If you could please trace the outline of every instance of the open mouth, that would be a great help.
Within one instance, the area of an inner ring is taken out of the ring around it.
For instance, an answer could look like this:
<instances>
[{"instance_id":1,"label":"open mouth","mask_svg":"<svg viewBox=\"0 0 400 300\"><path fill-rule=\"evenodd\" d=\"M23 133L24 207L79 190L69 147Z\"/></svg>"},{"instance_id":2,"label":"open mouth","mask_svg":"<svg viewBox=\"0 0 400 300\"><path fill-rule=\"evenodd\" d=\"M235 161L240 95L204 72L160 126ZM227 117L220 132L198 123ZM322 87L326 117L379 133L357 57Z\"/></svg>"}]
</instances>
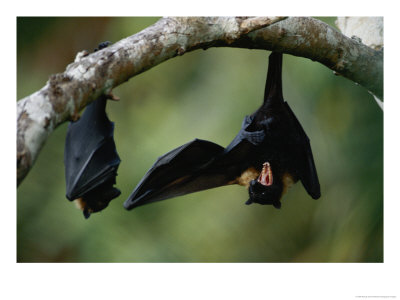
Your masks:
<instances>
[{"instance_id":1,"label":"open mouth","mask_svg":"<svg viewBox=\"0 0 400 300\"><path fill-rule=\"evenodd\" d=\"M259 183L265 186L271 186L273 183L273 176L271 167L269 162L265 162L263 165L262 171L257 180Z\"/></svg>"}]
</instances>

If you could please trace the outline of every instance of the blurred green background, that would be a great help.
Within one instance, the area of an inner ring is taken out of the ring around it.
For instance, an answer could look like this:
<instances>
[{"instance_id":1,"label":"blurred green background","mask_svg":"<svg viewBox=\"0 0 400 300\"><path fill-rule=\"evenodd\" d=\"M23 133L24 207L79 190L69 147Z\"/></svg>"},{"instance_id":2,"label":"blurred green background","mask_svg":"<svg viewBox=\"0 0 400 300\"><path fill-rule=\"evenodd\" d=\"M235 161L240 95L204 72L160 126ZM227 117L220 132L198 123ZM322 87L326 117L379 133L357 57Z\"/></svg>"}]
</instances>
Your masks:
<instances>
[{"instance_id":1,"label":"blurred green background","mask_svg":"<svg viewBox=\"0 0 400 300\"><path fill-rule=\"evenodd\" d=\"M123 194L110 203L109 207L85 220L81 212L65 198L63 154L67 124L58 127L45 144L33 168L17 190L17 262L383 262L383 113L365 89L346 79L336 76L325 66L307 59L285 55L283 71L284 95L310 138L321 186L322 197L315 201L310 198L299 182L283 198L281 210L255 204L246 207L247 190L239 186L222 187L144 206L128 212L121 205L158 156L195 138L207 139L226 147L240 129L243 117L257 109L262 102L269 51L226 48L213 48L206 51L198 50L170 60L132 79L114 90L122 101L108 103L107 112L110 119L115 122L115 138L121 161L116 185ZM17 18L17 98L21 99L44 86L50 74L63 72L78 52L84 49L91 51L103 40L115 42L139 31L156 22L158 18ZM335 18L320 18L334 27Z\"/></svg>"}]
</instances>

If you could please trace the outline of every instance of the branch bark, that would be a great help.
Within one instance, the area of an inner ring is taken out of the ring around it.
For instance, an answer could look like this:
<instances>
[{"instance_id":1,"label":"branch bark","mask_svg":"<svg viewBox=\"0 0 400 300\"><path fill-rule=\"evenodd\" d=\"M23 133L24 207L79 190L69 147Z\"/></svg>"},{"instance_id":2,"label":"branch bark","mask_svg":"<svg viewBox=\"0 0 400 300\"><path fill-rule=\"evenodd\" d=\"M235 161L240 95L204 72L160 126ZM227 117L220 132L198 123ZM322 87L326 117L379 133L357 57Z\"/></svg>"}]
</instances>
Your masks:
<instances>
[{"instance_id":1,"label":"branch bark","mask_svg":"<svg viewBox=\"0 0 400 300\"><path fill-rule=\"evenodd\" d=\"M80 110L103 93L113 98L111 90L132 77L153 67L166 60L193 50L214 47L232 47L273 50L308 58L323 64L337 73L363 86L382 99L383 89L383 54L343 35L323 22L310 18L258 17L178 17L174 18L163 18L151 26L100 51L90 54L84 51L79 53L74 62L68 65L64 73L52 75L42 89L17 102L17 180L19 185L28 173L47 138L56 127L65 121L78 119Z\"/></svg>"},{"instance_id":2,"label":"branch bark","mask_svg":"<svg viewBox=\"0 0 400 300\"><path fill-rule=\"evenodd\" d=\"M376 50L383 50L384 43L383 38L383 17L338 17L335 23L344 35L358 40L364 44ZM383 111L383 102L379 98L372 94L378 105Z\"/></svg>"}]
</instances>

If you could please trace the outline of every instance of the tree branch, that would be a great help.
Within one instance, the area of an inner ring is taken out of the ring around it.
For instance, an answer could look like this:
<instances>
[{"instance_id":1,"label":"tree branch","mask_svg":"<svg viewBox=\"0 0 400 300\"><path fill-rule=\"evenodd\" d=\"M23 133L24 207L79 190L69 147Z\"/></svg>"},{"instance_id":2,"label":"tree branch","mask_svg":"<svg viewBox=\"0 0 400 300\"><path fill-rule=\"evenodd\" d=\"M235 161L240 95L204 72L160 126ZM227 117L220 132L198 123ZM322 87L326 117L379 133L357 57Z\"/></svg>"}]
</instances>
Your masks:
<instances>
[{"instance_id":1,"label":"tree branch","mask_svg":"<svg viewBox=\"0 0 400 300\"><path fill-rule=\"evenodd\" d=\"M235 47L278 51L308 58L320 62L336 72L365 87L376 96L382 98L383 74L383 53L372 49L343 35L323 22L310 18L258 17L251 18L247 17L179 17L175 18L163 18L151 26L102 50L89 55L86 51L80 52L74 62L68 65L64 73L52 75L42 89L17 102L17 179L19 184L28 173L47 138L56 127L67 120L75 120L79 118L78 112L89 103L104 93L112 98L111 90L132 77L153 67L166 60L193 50L214 47Z\"/></svg>"}]
</instances>

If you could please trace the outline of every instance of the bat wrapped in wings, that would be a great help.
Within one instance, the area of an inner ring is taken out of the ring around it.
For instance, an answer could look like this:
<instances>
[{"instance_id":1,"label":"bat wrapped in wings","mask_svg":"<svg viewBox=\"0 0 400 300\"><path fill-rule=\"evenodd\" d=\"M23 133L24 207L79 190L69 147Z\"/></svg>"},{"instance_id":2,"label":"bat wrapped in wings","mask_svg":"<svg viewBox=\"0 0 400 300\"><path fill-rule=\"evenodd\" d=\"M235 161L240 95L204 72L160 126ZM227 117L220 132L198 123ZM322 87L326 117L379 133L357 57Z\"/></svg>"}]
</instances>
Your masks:
<instances>
[{"instance_id":1,"label":"bat wrapped in wings","mask_svg":"<svg viewBox=\"0 0 400 300\"><path fill-rule=\"evenodd\" d=\"M109 120L105 111L107 97L103 95L90 104L89 104L79 120L69 124L66 140L64 156L66 187L66 196L70 201L76 200L79 207L83 212L85 219L89 217L91 213L99 211L107 207L110 201L120 195L120 191L112 186L116 183L117 170L120 163L120 159L117 152L113 136L114 128L114 123Z\"/></svg>"},{"instance_id":2,"label":"bat wrapped in wings","mask_svg":"<svg viewBox=\"0 0 400 300\"><path fill-rule=\"evenodd\" d=\"M207 189L233 184L238 184L247 187L249 192L249 199L246 203L270 204L277 208L281 207L281 198L290 185L300 180L310 196L315 199L320 198L320 187L309 140L300 123L287 103L283 100L282 87L282 53L272 53L269 58L269 64L263 105L251 115L245 117L240 131L231 143L225 148L209 141L196 139L175 149L160 157L143 178L129 197L124 203L124 207L129 210L138 206Z\"/></svg>"}]
</instances>

